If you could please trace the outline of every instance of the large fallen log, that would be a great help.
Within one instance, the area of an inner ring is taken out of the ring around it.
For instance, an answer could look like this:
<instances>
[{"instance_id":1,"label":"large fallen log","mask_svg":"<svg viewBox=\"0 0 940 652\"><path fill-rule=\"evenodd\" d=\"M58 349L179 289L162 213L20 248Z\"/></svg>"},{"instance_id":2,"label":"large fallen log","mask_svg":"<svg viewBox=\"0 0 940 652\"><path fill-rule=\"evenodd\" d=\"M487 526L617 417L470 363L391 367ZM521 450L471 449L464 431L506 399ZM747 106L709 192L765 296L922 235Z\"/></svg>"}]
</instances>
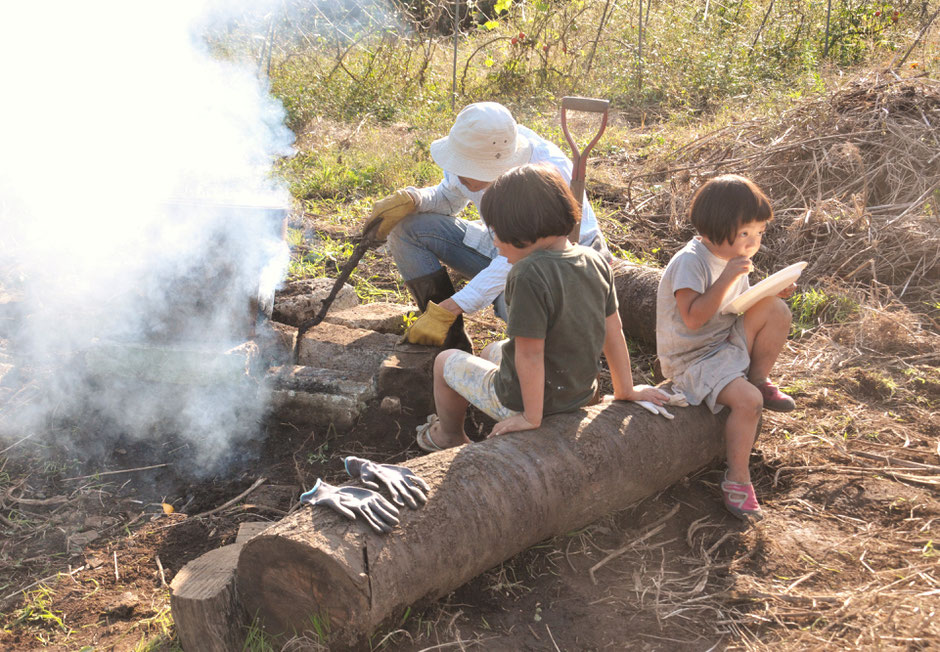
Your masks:
<instances>
[{"instance_id":1,"label":"large fallen log","mask_svg":"<svg viewBox=\"0 0 940 652\"><path fill-rule=\"evenodd\" d=\"M662 275L661 269L627 263L622 263L615 269L615 286L618 297L619 309L624 332L629 337L655 346L656 306L657 288Z\"/></svg>"},{"instance_id":2,"label":"large fallen log","mask_svg":"<svg viewBox=\"0 0 940 652\"><path fill-rule=\"evenodd\" d=\"M400 526L387 536L376 535L361 521L351 522L322 507L304 507L245 544L238 561L237 582L240 600L247 613L257 617L270 635L288 635L326 626L337 639L349 643L369 634L382 622L415 602L445 595L481 573L542 540L585 525L610 512L620 510L671 485L689 473L723 456L722 419L705 408L676 408L674 421L651 415L632 403L603 403L574 413L551 416L537 430L512 434L411 460L407 465L430 483L429 502L419 510L402 509Z\"/></svg>"}]
</instances>

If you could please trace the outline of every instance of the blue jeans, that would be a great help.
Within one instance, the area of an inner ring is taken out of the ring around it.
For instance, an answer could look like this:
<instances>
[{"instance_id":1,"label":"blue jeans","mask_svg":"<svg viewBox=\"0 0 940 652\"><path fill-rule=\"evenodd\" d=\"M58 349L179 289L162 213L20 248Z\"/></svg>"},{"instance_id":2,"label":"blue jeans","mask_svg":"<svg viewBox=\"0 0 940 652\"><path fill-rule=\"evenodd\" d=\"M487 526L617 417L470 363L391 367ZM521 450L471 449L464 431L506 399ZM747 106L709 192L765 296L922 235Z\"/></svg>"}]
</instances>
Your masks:
<instances>
[{"instance_id":1,"label":"blue jeans","mask_svg":"<svg viewBox=\"0 0 940 652\"><path fill-rule=\"evenodd\" d=\"M406 282L435 272L446 265L469 280L490 265L491 258L462 243L467 230L467 221L460 218L433 213L417 213L406 218L396 226L388 236L388 245L399 271ZM505 321L508 315L503 292L492 302L497 315Z\"/></svg>"}]
</instances>

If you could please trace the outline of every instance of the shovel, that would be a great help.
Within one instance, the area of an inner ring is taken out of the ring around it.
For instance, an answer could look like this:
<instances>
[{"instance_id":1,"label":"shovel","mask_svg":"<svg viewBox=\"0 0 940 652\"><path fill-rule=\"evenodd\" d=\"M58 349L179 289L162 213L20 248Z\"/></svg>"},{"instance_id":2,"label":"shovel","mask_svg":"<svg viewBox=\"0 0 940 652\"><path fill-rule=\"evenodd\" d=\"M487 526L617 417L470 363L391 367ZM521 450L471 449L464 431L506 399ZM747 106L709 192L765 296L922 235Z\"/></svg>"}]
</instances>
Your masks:
<instances>
[{"instance_id":1,"label":"shovel","mask_svg":"<svg viewBox=\"0 0 940 652\"><path fill-rule=\"evenodd\" d=\"M571 177L570 188L580 208L584 194L587 158L590 151L598 141L605 130L608 118L609 100L605 100L572 96L562 98L561 111L561 124L563 132L571 148L573 168ZM579 151L577 144L567 128L567 110L602 114L601 124L593 139L584 149ZM570 241L575 244L579 242L580 236L580 211L577 222L568 237Z\"/></svg>"}]
</instances>

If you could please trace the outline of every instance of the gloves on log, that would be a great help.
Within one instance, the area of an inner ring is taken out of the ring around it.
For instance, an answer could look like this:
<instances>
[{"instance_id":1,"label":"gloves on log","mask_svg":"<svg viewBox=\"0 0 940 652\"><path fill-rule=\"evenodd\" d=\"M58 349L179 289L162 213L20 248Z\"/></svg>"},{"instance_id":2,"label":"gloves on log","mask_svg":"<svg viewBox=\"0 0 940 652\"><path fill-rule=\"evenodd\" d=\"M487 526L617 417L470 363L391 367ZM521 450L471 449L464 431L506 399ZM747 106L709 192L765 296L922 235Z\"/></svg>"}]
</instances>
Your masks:
<instances>
[{"instance_id":1,"label":"gloves on log","mask_svg":"<svg viewBox=\"0 0 940 652\"><path fill-rule=\"evenodd\" d=\"M376 490L380 489L379 481L387 488L394 502L399 505L407 505L412 509L418 509L418 503L424 504L428 501L425 492L429 490L427 483L408 468L401 466L386 464L381 464L353 456L345 457L344 463L347 472L351 477L359 478L364 485Z\"/></svg>"},{"instance_id":2,"label":"gloves on log","mask_svg":"<svg viewBox=\"0 0 940 652\"><path fill-rule=\"evenodd\" d=\"M327 506L350 519L355 520L357 515L362 517L376 533L383 534L390 532L399 522L397 508L380 494L372 490L353 487L334 487L318 479L313 488L301 495L300 501L304 503Z\"/></svg>"},{"instance_id":3,"label":"gloves on log","mask_svg":"<svg viewBox=\"0 0 940 652\"><path fill-rule=\"evenodd\" d=\"M674 415L667 410L663 405L658 405L649 401L633 401L654 415L660 415L668 419L674 419ZM671 393L660 388L657 389L670 398L666 401L665 405L679 407L688 407L689 405L685 395L680 391L674 391ZM647 385L637 385L634 389L639 390L648 389L653 386Z\"/></svg>"},{"instance_id":4,"label":"gloves on log","mask_svg":"<svg viewBox=\"0 0 940 652\"><path fill-rule=\"evenodd\" d=\"M408 328L403 337L402 342L432 346L442 346L451 326L456 320L457 316L448 310L437 305L433 301L429 301L425 310L417 320Z\"/></svg>"},{"instance_id":5,"label":"gloves on log","mask_svg":"<svg viewBox=\"0 0 940 652\"><path fill-rule=\"evenodd\" d=\"M403 219L416 211L416 204L412 195L406 190L402 189L374 203L370 216L363 227L363 233L367 233L375 222L379 223L374 236L375 241L382 241L386 240L391 230Z\"/></svg>"}]
</instances>

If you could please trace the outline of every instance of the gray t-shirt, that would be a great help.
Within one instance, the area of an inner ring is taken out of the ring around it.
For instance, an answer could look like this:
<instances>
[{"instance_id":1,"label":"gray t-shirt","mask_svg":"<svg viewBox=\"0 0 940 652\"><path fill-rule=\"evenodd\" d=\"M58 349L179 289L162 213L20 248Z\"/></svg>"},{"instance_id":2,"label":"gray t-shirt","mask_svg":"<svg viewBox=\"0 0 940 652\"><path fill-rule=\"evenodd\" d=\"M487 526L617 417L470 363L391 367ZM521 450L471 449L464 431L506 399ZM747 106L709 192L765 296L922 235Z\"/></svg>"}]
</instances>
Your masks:
<instances>
[{"instance_id":1,"label":"gray t-shirt","mask_svg":"<svg viewBox=\"0 0 940 652\"><path fill-rule=\"evenodd\" d=\"M596 391L598 369L606 333L606 318L617 311L617 300L611 268L601 255L592 249L577 245L564 252L537 250L514 264L507 278L506 298L509 309L507 332L510 340L504 347L499 370L494 383L497 396L504 407L519 411L524 410L514 356L516 336L544 340L545 387L543 414L547 415L576 409L588 403Z\"/></svg>"},{"instance_id":2,"label":"gray t-shirt","mask_svg":"<svg viewBox=\"0 0 940 652\"><path fill-rule=\"evenodd\" d=\"M688 328L682 320L675 298L675 292L681 289L689 289L702 294L718 279L728 262L711 253L698 236L688 242L685 247L673 256L666 268L658 287L656 324L657 351L663 374L667 378L676 378L696 362L706 357L727 340L738 317L733 314L721 314L720 310L703 326L694 330ZM742 275L729 290L723 304L749 289L747 275Z\"/></svg>"}]
</instances>

